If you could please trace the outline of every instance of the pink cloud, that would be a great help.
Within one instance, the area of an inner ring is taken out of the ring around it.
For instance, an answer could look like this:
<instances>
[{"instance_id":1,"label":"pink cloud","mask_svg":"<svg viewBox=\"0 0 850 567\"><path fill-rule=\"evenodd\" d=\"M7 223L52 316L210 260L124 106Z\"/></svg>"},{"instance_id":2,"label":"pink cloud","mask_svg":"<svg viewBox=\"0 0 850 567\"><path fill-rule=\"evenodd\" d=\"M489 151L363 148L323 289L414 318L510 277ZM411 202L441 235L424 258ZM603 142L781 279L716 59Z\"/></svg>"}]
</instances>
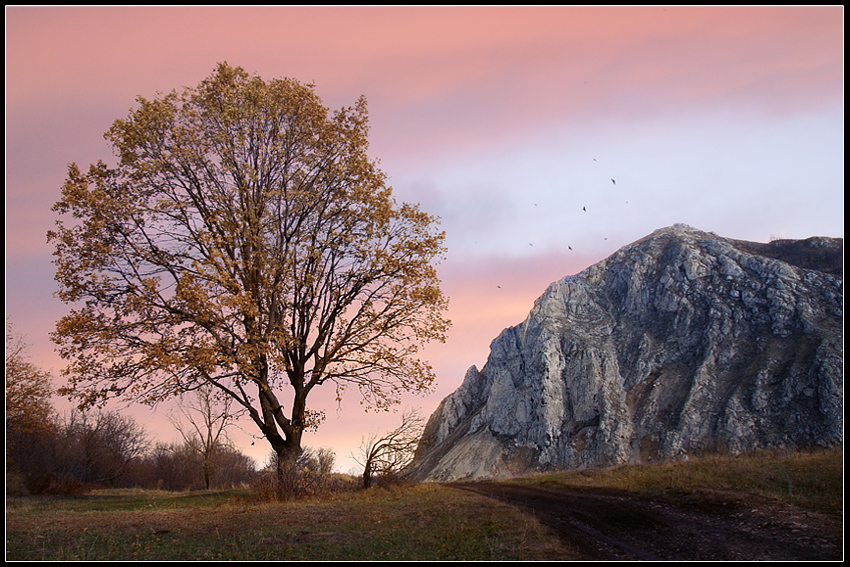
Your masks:
<instances>
[{"instance_id":1,"label":"pink cloud","mask_svg":"<svg viewBox=\"0 0 850 567\"><path fill-rule=\"evenodd\" d=\"M19 293L7 292L9 313L36 346L33 353L51 369L61 365L46 338L60 312L42 298L52 277L44 234L54 221L51 211L70 160L83 165L111 157L100 135L133 105L136 97L198 84L222 59L268 79L285 76L316 83L318 93L331 108L353 103L361 93L369 99L374 155L382 159L390 176L404 175L409 164L427 170L448 156L462 163L469 154L507 145L526 147L530 138L569 125L570 132L595 133L599 124L648 124L655 115L663 125L675 123L680 114L701 114L715 110L768 116L822 108L843 108L843 6L802 7L484 7L6 7L7 209L7 259ZM491 341L506 327L521 323L547 285L602 258L561 253L521 259L485 258L471 264L467 256L439 267L455 325L446 344L429 346L426 352L438 375L438 390L431 398L410 400L429 411L459 385L468 366L485 363ZM333 399L327 399L328 421L315 442L345 433L350 415L361 415L355 399L345 400L344 419L336 420ZM483 190L462 203L484 208L488 194Z\"/></svg>"},{"instance_id":2,"label":"pink cloud","mask_svg":"<svg viewBox=\"0 0 850 567\"><path fill-rule=\"evenodd\" d=\"M576 86L591 78L609 87L622 81L624 62L638 67L623 85L664 87L664 80L685 76L697 91L711 82L739 81L739 67L748 68L750 81L755 83L780 71L795 70L799 61L823 65L828 80L840 79L843 31L840 8L746 8L466 7L248 7L135 7L7 8L7 73L18 80L8 86L13 101L56 94L60 85L66 97L83 90L87 95L152 85L167 91L200 78L187 76L186 69L209 74L218 60L226 60L267 77L296 76L304 81L322 80L335 96L349 85L384 93L390 100L416 101L445 96L476 86L499 99L498 85L510 92L533 93L551 86Z\"/></svg>"},{"instance_id":3,"label":"pink cloud","mask_svg":"<svg viewBox=\"0 0 850 567\"><path fill-rule=\"evenodd\" d=\"M726 107L743 106L747 112L781 111L843 101L843 30L840 7L666 7L484 7L79 7L7 8L7 106L13 114L37 115L44 108L64 107L69 114L82 107L109 110L108 119L120 118L139 96L195 84L212 71L217 61L225 60L268 78L286 76L317 84L317 92L333 107L350 104L362 93L370 100L376 155L428 160L494 144L510 144L563 124L675 113L708 105Z\"/></svg>"}]
</instances>

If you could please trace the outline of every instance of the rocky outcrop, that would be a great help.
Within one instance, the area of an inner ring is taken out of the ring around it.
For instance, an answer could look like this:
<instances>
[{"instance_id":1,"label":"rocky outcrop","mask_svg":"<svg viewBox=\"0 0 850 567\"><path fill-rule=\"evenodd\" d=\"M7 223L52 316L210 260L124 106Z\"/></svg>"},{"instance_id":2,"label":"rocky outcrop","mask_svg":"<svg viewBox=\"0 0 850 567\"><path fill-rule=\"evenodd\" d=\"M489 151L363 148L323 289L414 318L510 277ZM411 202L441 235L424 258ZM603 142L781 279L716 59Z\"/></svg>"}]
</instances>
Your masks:
<instances>
[{"instance_id":1,"label":"rocky outcrop","mask_svg":"<svg viewBox=\"0 0 850 567\"><path fill-rule=\"evenodd\" d=\"M534 469L576 468L663 459L708 452L740 452L764 448L830 446L843 443L843 240L817 237L799 241L777 241L766 244L730 240L680 224L658 231L622 249L600 263L550 285L521 325L504 330L493 342L485 368L470 367L459 389L442 401L428 423L410 472L421 481L504 477Z\"/></svg>"}]
</instances>

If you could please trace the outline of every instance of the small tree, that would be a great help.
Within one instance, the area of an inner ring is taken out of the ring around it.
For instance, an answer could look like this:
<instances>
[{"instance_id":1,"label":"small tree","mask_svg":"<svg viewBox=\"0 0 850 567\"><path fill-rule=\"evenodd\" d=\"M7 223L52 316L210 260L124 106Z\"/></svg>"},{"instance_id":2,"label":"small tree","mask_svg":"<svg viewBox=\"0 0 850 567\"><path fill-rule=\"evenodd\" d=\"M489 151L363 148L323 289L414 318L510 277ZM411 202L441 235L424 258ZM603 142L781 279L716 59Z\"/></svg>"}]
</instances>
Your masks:
<instances>
[{"instance_id":1,"label":"small tree","mask_svg":"<svg viewBox=\"0 0 850 567\"><path fill-rule=\"evenodd\" d=\"M354 459L365 469L362 476L364 488L370 488L374 478L394 479L412 460L424 426L424 420L416 410L408 410L402 416L401 424L395 429L381 436L373 435L363 441L360 447L360 457Z\"/></svg>"},{"instance_id":2,"label":"small tree","mask_svg":"<svg viewBox=\"0 0 850 567\"><path fill-rule=\"evenodd\" d=\"M170 443L172 444L157 443L153 449L146 457L150 469L149 476L146 482L148 486L160 489L175 491L195 488L199 477L195 464L190 461L185 453L185 448L182 444Z\"/></svg>"},{"instance_id":3,"label":"small tree","mask_svg":"<svg viewBox=\"0 0 850 567\"><path fill-rule=\"evenodd\" d=\"M126 486L138 486L168 490L191 490L205 488L202 465L196 461L192 452L185 444L171 443L157 443L154 447L138 460L127 474L121 477L121 485ZM209 488L226 488L247 484L253 481L256 475L256 464L251 458L229 445L221 445L216 450L215 461L216 465L211 476Z\"/></svg>"},{"instance_id":4,"label":"small tree","mask_svg":"<svg viewBox=\"0 0 850 567\"><path fill-rule=\"evenodd\" d=\"M56 416L50 400L53 390L50 374L42 370L28 360L27 347L22 337L14 333L11 322L6 320L5 356L5 414L8 451L8 442L13 442L17 437L46 432L56 432Z\"/></svg>"},{"instance_id":5,"label":"small tree","mask_svg":"<svg viewBox=\"0 0 850 567\"><path fill-rule=\"evenodd\" d=\"M130 464L145 453L148 443L144 429L131 418L123 416L116 412L84 412L72 410L62 425L57 461L58 474L66 479L88 484L116 486L118 481L127 471Z\"/></svg>"},{"instance_id":6,"label":"small tree","mask_svg":"<svg viewBox=\"0 0 850 567\"><path fill-rule=\"evenodd\" d=\"M52 387L50 374L39 368L28 359L27 348L22 336L15 334L11 322L6 320L5 361L5 409L7 481L7 490L19 490L18 482L30 493L41 493L49 488L54 477L56 440L59 429L58 418L51 404Z\"/></svg>"},{"instance_id":7,"label":"small tree","mask_svg":"<svg viewBox=\"0 0 850 567\"><path fill-rule=\"evenodd\" d=\"M227 443L225 429L234 414L231 408L233 400L228 397L216 398L217 393L208 385L203 385L194 392L194 400L181 402L178 407L185 422L172 415L168 418L180 434L188 451L190 460L199 464L202 470L205 488L211 488L211 480L218 465L218 457L223 455L222 447Z\"/></svg>"},{"instance_id":8,"label":"small tree","mask_svg":"<svg viewBox=\"0 0 850 567\"><path fill-rule=\"evenodd\" d=\"M69 380L62 393L91 408L116 395L151 405L209 383L245 410L282 462L293 462L301 452L302 432L318 424L321 414L307 405L313 389L332 384L339 398L348 384L357 388L368 406L386 409L404 392L427 393L435 380L431 366L417 357L422 345L432 340L444 341L449 322L441 315L447 306L433 264L444 255L444 234L434 229L438 221L412 204L397 204L383 174L368 156L366 99L330 115L310 86L290 79L266 81L224 63L197 87L151 100L138 99L140 107L105 133L120 161L114 169L101 161L84 172L72 163L54 211L65 216L47 236L53 246L60 299L77 307L59 321L52 337L69 363L64 372Z\"/></svg>"}]
</instances>

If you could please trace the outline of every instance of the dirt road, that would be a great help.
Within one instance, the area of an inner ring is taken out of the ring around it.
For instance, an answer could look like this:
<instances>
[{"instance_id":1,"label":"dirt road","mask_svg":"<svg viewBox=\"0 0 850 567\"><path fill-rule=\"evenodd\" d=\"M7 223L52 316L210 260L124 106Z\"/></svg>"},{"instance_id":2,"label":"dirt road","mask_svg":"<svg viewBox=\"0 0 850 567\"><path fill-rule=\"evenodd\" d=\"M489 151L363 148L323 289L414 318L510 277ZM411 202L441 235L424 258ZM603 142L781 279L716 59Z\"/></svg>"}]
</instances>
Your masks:
<instances>
[{"instance_id":1,"label":"dirt road","mask_svg":"<svg viewBox=\"0 0 850 567\"><path fill-rule=\"evenodd\" d=\"M457 482L449 485L498 499L529 510L543 523L556 530L559 536L589 560L843 560L843 527L841 518L804 510L771 501L717 493L707 493L682 501L644 496L613 490L591 489L552 489L497 482Z\"/></svg>"}]
</instances>

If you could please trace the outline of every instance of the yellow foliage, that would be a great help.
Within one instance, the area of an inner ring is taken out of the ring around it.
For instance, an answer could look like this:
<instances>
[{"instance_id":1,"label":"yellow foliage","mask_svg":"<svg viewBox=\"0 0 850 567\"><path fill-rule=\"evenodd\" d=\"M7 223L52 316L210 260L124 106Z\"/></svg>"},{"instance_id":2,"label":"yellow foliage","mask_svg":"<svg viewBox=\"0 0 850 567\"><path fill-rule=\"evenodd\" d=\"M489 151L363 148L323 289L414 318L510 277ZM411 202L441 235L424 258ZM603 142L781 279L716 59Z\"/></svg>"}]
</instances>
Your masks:
<instances>
[{"instance_id":1,"label":"yellow foliage","mask_svg":"<svg viewBox=\"0 0 850 567\"><path fill-rule=\"evenodd\" d=\"M73 163L54 210L62 216L47 237L53 245L60 298L78 307L58 322L53 338L69 363L64 393L89 406L118 395L153 404L205 382L234 398L275 446L298 444L304 427L317 427L321 415L307 409L306 398L313 388L332 381L340 393L345 384L356 385L368 405L386 409L405 391L425 392L434 386L433 369L416 355L425 341L444 341L450 323L442 315L448 306L433 265L445 255L444 234L435 228L439 220L408 203L397 204L376 161L369 159L366 99L331 114L310 86L291 79L264 80L221 62L214 73L195 87L149 100L140 97L128 117L116 121L105 135L121 162L113 169L99 162L84 173ZM288 391L289 403L282 404L278 397Z\"/></svg>"},{"instance_id":2,"label":"yellow foliage","mask_svg":"<svg viewBox=\"0 0 850 567\"><path fill-rule=\"evenodd\" d=\"M50 402L52 391L50 375L33 364L26 355L26 347L21 338L13 333L11 325L7 320L6 329L5 384L5 413L7 440L10 433L18 432L27 434L53 430L54 424L54 412Z\"/></svg>"}]
</instances>

